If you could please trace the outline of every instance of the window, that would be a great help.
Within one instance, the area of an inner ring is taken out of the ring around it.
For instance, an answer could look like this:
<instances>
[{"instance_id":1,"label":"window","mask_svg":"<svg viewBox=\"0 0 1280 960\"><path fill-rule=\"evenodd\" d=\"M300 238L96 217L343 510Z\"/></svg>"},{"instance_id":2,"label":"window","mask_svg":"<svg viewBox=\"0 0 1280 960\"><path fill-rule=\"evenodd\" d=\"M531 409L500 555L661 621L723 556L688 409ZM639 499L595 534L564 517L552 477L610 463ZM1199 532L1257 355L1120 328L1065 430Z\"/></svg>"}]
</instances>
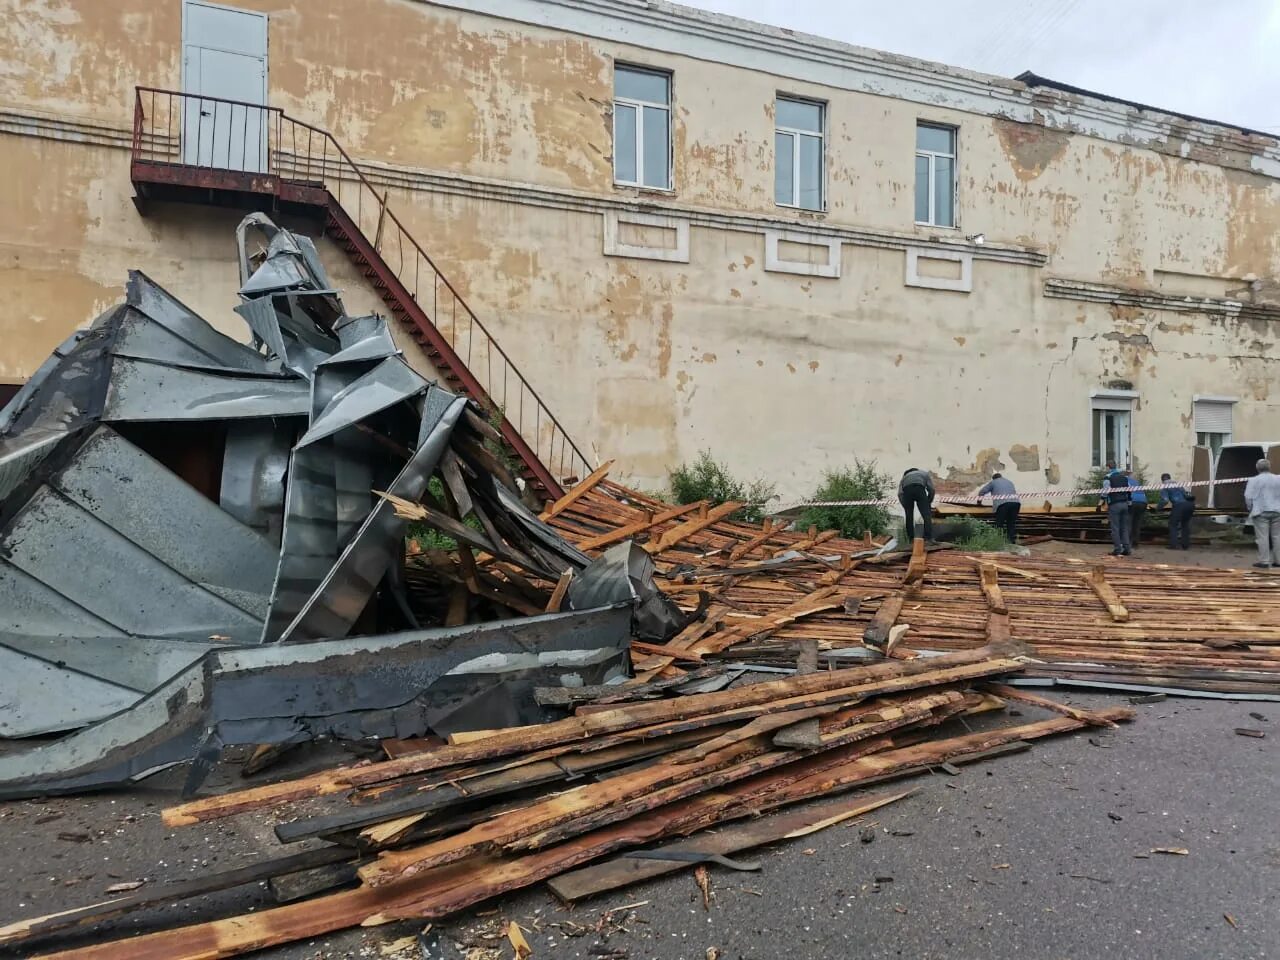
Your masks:
<instances>
[{"instance_id":1,"label":"window","mask_svg":"<svg viewBox=\"0 0 1280 960\"><path fill-rule=\"evenodd\" d=\"M775 198L777 204L811 210L822 210L824 203L824 106L819 103L778 96L776 100L775 163Z\"/></svg>"},{"instance_id":2,"label":"window","mask_svg":"<svg viewBox=\"0 0 1280 960\"><path fill-rule=\"evenodd\" d=\"M671 146L670 109L671 77L669 73L618 65L615 69L614 125L614 153L615 183L661 189L671 189Z\"/></svg>"},{"instance_id":3,"label":"window","mask_svg":"<svg viewBox=\"0 0 1280 960\"><path fill-rule=\"evenodd\" d=\"M1092 467L1101 468L1111 461L1123 469L1131 463L1132 409L1137 394L1132 391L1100 390L1091 393L1092 449Z\"/></svg>"},{"instance_id":4,"label":"window","mask_svg":"<svg viewBox=\"0 0 1280 960\"><path fill-rule=\"evenodd\" d=\"M1110 462L1122 468L1129 463L1130 410L1093 409L1093 411L1093 453L1092 462L1094 467L1103 467Z\"/></svg>"},{"instance_id":5,"label":"window","mask_svg":"<svg viewBox=\"0 0 1280 960\"><path fill-rule=\"evenodd\" d=\"M1226 398L1196 398L1193 402L1193 424L1196 435L1196 446L1208 447L1215 462L1224 445L1232 442L1234 400Z\"/></svg>"},{"instance_id":6,"label":"window","mask_svg":"<svg viewBox=\"0 0 1280 960\"><path fill-rule=\"evenodd\" d=\"M917 128L915 206L915 219L916 223L947 227L955 227L956 161L956 128L918 123Z\"/></svg>"}]
</instances>

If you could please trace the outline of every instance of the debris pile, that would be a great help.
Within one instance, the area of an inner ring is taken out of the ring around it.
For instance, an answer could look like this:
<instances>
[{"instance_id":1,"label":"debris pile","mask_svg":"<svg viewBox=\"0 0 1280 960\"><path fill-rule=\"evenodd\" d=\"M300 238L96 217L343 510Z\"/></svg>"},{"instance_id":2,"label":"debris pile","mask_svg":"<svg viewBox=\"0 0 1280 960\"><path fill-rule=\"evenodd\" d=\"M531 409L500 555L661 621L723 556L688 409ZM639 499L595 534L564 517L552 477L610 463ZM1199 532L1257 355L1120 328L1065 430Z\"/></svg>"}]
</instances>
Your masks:
<instances>
[{"instance_id":1,"label":"debris pile","mask_svg":"<svg viewBox=\"0 0 1280 960\"><path fill-rule=\"evenodd\" d=\"M64 344L0 416L0 695L0 736L64 733L0 754L0 796L27 796L123 784L189 760L188 801L164 812L175 829L240 815L268 819L283 850L258 862L173 885L124 890L113 901L0 927L0 944L43 945L51 935L93 938L49 957L137 959L230 956L355 926L438 917L543 880L568 901L731 854L845 819L906 795L858 796L837 811L757 814L935 768L944 770L1018 749L1041 737L1130 719L1128 708L1087 711L1038 696L1024 684L1060 684L1280 700L1280 575L973 554L877 539L735 521L741 503L668 505L610 481L606 463L536 515L504 459L503 436L480 407L420 377L398 353L381 317L348 317L309 242L254 214L240 225L241 315L254 333L251 347L224 337L142 274L132 274L127 301ZM227 744L257 745L249 765L262 766L280 746L325 737L378 740L386 759L190 800ZM279 907L116 940L100 924L137 911L266 880ZM1009 701L1045 716L1014 723ZM250 232L262 234L265 249L249 252Z\"/></svg>"},{"instance_id":2,"label":"debris pile","mask_svg":"<svg viewBox=\"0 0 1280 960\"><path fill-rule=\"evenodd\" d=\"M899 655L973 648L994 642L1015 641L1026 658L1025 681L1052 685L1144 690L1246 699L1280 699L1280 573L1134 563L1094 563L1068 558L970 555L942 548L912 554L881 552L872 542L842 539L833 532L799 531L730 521L736 503L708 510L705 504L673 507L597 476L570 492L571 502L548 521L579 547L612 543L619 536L640 540L657 565L660 586L689 613L704 607L699 620L669 642L667 648L633 659L640 678L713 662L794 664L801 641L818 641L824 665L846 664L871 655L865 643L883 647L893 634Z\"/></svg>"},{"instance_id":3,"label":"debris pile","mask_svg":"<svg viewBox=\"0 0 1280 960\"><path fill-rule=\"evenodd\" d=\"M575 697L575 715L537 726L452 736L446 745L427 745L390 759L192 801L164 812L167 825L183 828L230 816L266 814L279 821L274 834L284 845L322 839L328 846L69 912L0 928L0 943L20 943L216 889L273 878L277 896L319 895L276 908L51 954L60 958L183 958L229 956L357 925L443 917L482 901L551 878L568 900L606 889L756 844L825 822L789 817L702 841L645 852L637 872L626 851L793 804L931 769L982 759L1046 736L1092 726L1111 726L1132 716L1126 707L1088 713L1015 691L1017 697L1052 712L1047 719L968 732L960 717L1000 709L1008 689L991 683L1023 669L1018 660L984 649L906 661L890 660L846 669L806 673L709 693L685 694L639 684L589 699ZM853 813L885 802L859 797Z\"/></svg>"},{"instance_id":4,"label":"debris pile","mask_svg":"<svg viewBox=\"0 0 1280 960\"><path fill-rule=\"evenodd\" d=\"M223 336L140 272L131 274L126 300L65 343L3 411L0 435L0 735L12 738L67 732L57 741L30 741L0 757L0 796L45 795L127 782L190 759L193 790L226 744L279 745L321 737L402 737L539 721L548 715L531 696L536 684L596 684L627 676L633 613L656 638L679 625L679 616L651 586L651 565L624 544L594 563L528 510L502 461L499 435L475 405L427 381L406 365L380 316L348 317L310 242L255 213L238 229L243 301L237 310L253 332L252 347ZM397 499L425 504L430 524L457 540L467 595L439 595L439 568L405 575L404 524L391 505ZM527 583L569 577L554 606L531 606ZM492 561L478 573L472 546ZM255 233L266 242L258 254L246 249Z\"/></svg>"}]
</instances>

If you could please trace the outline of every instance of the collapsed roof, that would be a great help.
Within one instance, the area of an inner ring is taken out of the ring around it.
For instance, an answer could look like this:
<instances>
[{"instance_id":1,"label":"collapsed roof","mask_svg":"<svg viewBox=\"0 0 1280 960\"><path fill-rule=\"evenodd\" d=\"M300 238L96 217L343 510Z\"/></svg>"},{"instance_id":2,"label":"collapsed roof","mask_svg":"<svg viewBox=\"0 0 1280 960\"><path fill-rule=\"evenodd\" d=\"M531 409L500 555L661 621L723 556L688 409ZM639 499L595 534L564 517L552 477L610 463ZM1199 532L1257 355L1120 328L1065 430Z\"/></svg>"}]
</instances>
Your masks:
<instances>
[{"instance_id":1,"label":"collapsed roof","mask_svg":"<svg viewBox=\"0 0 1280 960\"><path fill-rule=\"evenodd\" d=\"M140 271L130 273L126 299L62 344L0 414L0 736L16 738L77 730L56 741L29 742L0 758L0 796L56 792L122 782L198 755L191 786L225 743L283 743L321 736L403 736L537 721L533 685L595 684L626 675L634 601L643 593L646 622L660 634L675 619L649 583L653 566L627 544L594 564L527 508L494 447L485 410L421 377L401 357L381 316L348 316L311 241L253 213L238 227L241 315L253 335L249 346L220 333ZM561 613L517 618L499 599L475 604L468 623L445 625L445 613L406 582L403 521L376 491L436 507L437 525L490 558L554 583L566 570L575 574Z\"/></svg>"}]
</instances>

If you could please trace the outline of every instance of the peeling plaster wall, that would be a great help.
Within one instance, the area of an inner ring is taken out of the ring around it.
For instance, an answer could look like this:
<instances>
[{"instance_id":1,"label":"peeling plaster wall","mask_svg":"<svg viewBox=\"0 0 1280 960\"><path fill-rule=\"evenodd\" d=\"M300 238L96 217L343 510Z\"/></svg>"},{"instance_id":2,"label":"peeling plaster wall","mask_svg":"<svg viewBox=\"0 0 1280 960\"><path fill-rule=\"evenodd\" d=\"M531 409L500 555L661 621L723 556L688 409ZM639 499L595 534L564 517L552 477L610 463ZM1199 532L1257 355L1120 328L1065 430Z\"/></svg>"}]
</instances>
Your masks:
<instances>
[{"instance_id":1,"label":"peeling plaster wall","mask_svg":"<svg viewBox=\"0 0 1280 960\"><path fill-rule=\"evenodd\" d=\"M1275 301L1280 268L1280 182L1242 169L1240 140L1209 144L1189 126L1157 143L1136 116L1128 143L1070 132L1044 114L1002 106L1022 85L994 79L992 114L958 109L951 94L905 100L913 86L884 83L882 95L726 65L707 59L408 0L241 0L237 5L269 14L270 102L331 131L352 155L395 173L389 201L592 458L618 457L620 472L646 487L661 484L669 467L708 446L741 474L774 478L785 496L806 494L822 470L873 456L888 470L928 465L944 488L970 488L999 466L1025 489L1070 482L1089 468L1089 390L1125 380L1142 396L1134 412L1134 451L1145 463L1188 473L1193 394L1236 395L1236 439L1277 439L1275 322L1044 297L1044 280L1057 277L1184 295ZM141 267L220 327L237 336L233 227L239 214L197 207L165 207L144 220L131 205L127 150L135 84L181 86L179 0L0 0L14 35L0 60L0 209L0 293L12 307L0 321L0 380L25 378L66 334L118 299L127 268ZM612 70L615 59L673 70L674 192L641 192L612 186ZM800 214L773 205L773 109L779 91L827 102L827 210ZM958 229L913 224L913 152L917 119L959 128ZM688 263L603 255L603 210L625 202L651 213L690 218ZM878 232L900 248L845 242L838 279L766 271L764 230ZM988 242L972 259L972 293L905 285L903 242L940 249L981 231ZM320 249L352 312L385 308L326 240ZM1080 99L1047 92L1036 96L1063 111ZM1021 255L1021 263L990 260L1002 248ZM406 356L424 368L425 358L408 342Z\"/></svg>"}]
</instances>

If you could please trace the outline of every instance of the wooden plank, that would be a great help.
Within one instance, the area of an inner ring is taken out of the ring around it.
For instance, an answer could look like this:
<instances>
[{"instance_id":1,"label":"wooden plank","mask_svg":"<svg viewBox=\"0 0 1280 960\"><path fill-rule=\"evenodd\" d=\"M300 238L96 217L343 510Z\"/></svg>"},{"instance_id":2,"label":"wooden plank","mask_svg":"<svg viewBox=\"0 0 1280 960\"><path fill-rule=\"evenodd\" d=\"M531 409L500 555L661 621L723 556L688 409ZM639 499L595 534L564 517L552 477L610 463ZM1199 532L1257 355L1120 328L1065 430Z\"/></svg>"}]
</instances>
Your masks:
<instances>
[{"instance_id":1,"label":"wooden plank","mask_svg":"<svg viewBox=\"0 0 1280 960\"><path fill-rule=\"evenodd\" d=\"M899 591L884 598L869 624L865 629L863 635L864 642L869 645L882 648L887 644L890 632L898 619L905 601L905 596Z\"/></svg>"},{"instance_id":2,"label":"wooden plank","mask_svg":"<svg viewBox=\"0 0 1280 960\"><path fill-rule=\"evenodd\" d=\"M863 698L856 692L861 689L855 686L806 694L774 701L668 721L594 737L578 748L585 753L618 745L635 739L669 734L734 722L745 722L764 715L794 710L801 710L833 703L846 705L860 703ZM989 665L973 665L951 668L932 677L933 683L915 685L905 690L975 679L988 675L1007 672L994 661Z\"/></svg>"},{"instance_id":3,"label":"wooden plank","mask_svg":"<svg viewBox=\"0 0 1280 960\"><path fill-rule=\"evenodd\" d=\"M773 518L765 518L760 532L749 539L741 542L731 550L728 556L728 563L736 562L763 544L775 534L776 530Z\"/></svg>"},{"instance_id":4,"label":"wooden plank","mask_svg":"<svg viewBox=\"0 0 1280 960\"><path fill-rule=\"evenodd\" d=\"M790 604L775 613L745 621L709 637L704 638L691 645L692 649L704 654L721 651L739 642L765 636L786 625L824 611L843 608L844 598L838 587L822 587Z\"/></svg>"},{"instance_id":5,"label":"wooden plank","mask_svg":"<svg viewBox=\"0 0 1280 960\"><path fill-rule=\"evenodd\" d=\"M1011 700L1042 708L1084 722L1093 726L1114 728L1118 725L1097 712L1074 707L1031 692L1019 687L993 682L983 682L979 687L1005 700Z\"/></svg>"},{"instance_id":6,"label":"wooden plank","mask_svg":"<svg viewBox=\"0 0 1280 960\"><path fill-rule=\"evenodd\" d=\"M1129 618L1129 612L1106 579L1105 568L1099 564L1092 567L1085 578L1092 590L1106 607L1113 621L1118 622L1126 622Z\"/></svg>"},{"instance_id":7,"label":"wooden plank","mask_svg":"<svg viewBox=\"0 0 1280 960\"><path fill-rule=\"evenodd\" d=\"M610 459L598 467L572 489L566 493L540 515L540 519L545 522L557 516L592 490L604 479L615 461Z\"/></svg>"},{"instance_id":8,"label":"wooden plank","mask_svg":"<svg viewBox=\"0 0 1280 960\"><path fill-rule=\"evenodd\" d=\"M708 510L706 515L689 520L667 531L655 542L646 543L643 548L648 553L652 555L659 554L742 508L744 504L734 501L729 501Z\"/></svg>"},{"instance_id":9,"label":"wooden plank","mask_svg":"<svg viewBox=\"0 0 1280 960\"><path fill-rule=\"evenodd\" d=\"M834 805L790 811L709 833L701 833L687 839L664 844L655 849L664 852L701 853L727 855L782 840L825 821L837 813L852 817L867 813L911 795L914 791L906 791L892 795L869 798L860 797ZM636 858L625 855L564 874L550 880L547 885L562 901L569 903L690 868L693 863Z\"/></svg>"},{"instance_id":10,"label":"wooden plank","mask_svg":"<svg viewBox=\"0 0 1280 960\"><path fill-rule=\"evenodd\" d=\"M545 612L550 613L559 612L565 596L573 578L573 569L566 569L561 575L545 608Z\"/></svg>"},{"instance_id":11,"label":"wooden plank","mask_svg":"<svg viewBox=\"0 0 1280 960\"><path fill-rule=\"evenodd\" d=\"M210 960L322 935L348 926L383 923L400 919L435 920L503 893L526 887L607 854L749 814L753 809L764 809L907 773L983 749L1078 729L1081 722L1066 717L990 733L976 734L868 755L832 768L818 766L813 774L795 781L787 769L784 786L770 790L767 782L749 781L729 790L708 793L680 806L677 814L667 807L591 833L564 844L513 858L480 856L379 889L359 889L247 915L193 925L52 954L44 960ZM1111 711L1102 711L1110 719L1123 719Z\"/></svg>"},{"instance_id":12,"label":"wooden plank","mask_svg":"<svg viewBox=\"0 0 1280 960\"><path fill-rule=\"evenodd\" d=\"M587 538L576 543L577 548L585 552L602 549L607 546L630 539L654 527L698 510L699 506L706 506L701 501L689 504L675 506L643 519L617 528L613 530Z\"/></svg>"},{"instance_id":13,"label":"wooden plank","mask_svg":"<svg viewBox=\"0 0 1280 960\"><path fill-rule=\"evenodd\" d=\"M1025 666L1016 660L992 659L989 650L979 649L946 654L926 660L892 661L755 684L713 693L692 695L678 699L632 704L608 711L498 733L475 743L451 745L430 752L388 761L335 769L293 780L195 800L164 810L164 822L170 826L189 825L295 799L331 794L408 775L560 745L580 742L596 736L657 723L763 704L786 697L857 686L865 697L944 682L950 669L982 665L979 669L993 668L994 672L1018 672Z\"/></svg>"},{"instance_id":14,"label":"wooden plank","mask_svg":"<svg viewBox=\"0 0 1280 960\"><path fill-rule=\"evenodd\" d=\"M992 612L1000 614L1007 614L1008 610L999 584L997 567L993 562L982 560L974 560L979 574L980 586L989 608Z\"/></svg>"},{"instance_id":15,"label":"wooden plank","mask_svg":"<svg viewBox=\"0 0 1280 960\"><path fill-rule=\"evenodd\" d=\"M640 653L665 657L675 661L701 662L702 658L700 654L694 651L677 648L669 645L655 644L633 639L630 645L632 650Z\"/></svg>"},{"instance_id":16,"label":"wooden plank","mask_svg":"<svg viewBox=\"0 0 1280 960\"><path fill-rule=\"evenodd\" d=\"M993 611L988 614L986 633L986 639L988 644L994 645L1006 642L1011 639L1011 625L1008 613L998 613Z\"/></svg>"},{"instance_id":17,"label":"wooden plank","mask_svg":"<svg viewBox=\"0 0 1280 960\"><path fill-rule=\"evenodd\" d=\"M926 571L928 554L926 548L925 541L921 538L915 538L912 545L912 552L904 578L904 584L914 584L922 581Z\"/></svg>"},{"instance_id":18,"label":"wooden plank","mask_svg":"<svg viewBox=\"0 0 1280 960\"><path fill-rule=\"evenodd\" d=\"M0 928L0 944L18 943L36 937L94 924L160 904L173 903L214 892L268 880L272 877L353 859L354 851L328 847L278 858L244 867L212 873L171 884L147 886L135 893L88 906L12 923Z\"/></svg>"}]
</instances>

